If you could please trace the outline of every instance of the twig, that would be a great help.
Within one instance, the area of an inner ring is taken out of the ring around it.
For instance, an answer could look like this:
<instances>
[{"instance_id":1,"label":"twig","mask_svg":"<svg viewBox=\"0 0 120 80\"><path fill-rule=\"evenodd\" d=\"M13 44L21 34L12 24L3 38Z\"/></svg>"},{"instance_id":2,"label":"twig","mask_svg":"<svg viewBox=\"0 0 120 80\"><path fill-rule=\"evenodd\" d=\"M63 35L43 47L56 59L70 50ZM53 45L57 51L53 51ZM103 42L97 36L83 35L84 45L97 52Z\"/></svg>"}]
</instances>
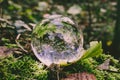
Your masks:
<instances>
[{"instance_id":1,"label":"twig","mask_svg":"<svg viewBox=\"0 0 120 80\"><path fill-rule=\"evenodd\" d=\"M10 25L12 25L9 21L2 18L0 18L0 22L4 22Z\"/></svg>"},{"instance_id":2,"label":"twig","mask_svg":"<svg viewBox=\"0 0 120 80\"><path fill-rule=\"evenodd\" d=\"M59 70L57 70L57 80L60 80L59 75Z\"/></svg>"},{"instance_id":3,"label":"twig","mask_svg":"<svg viewBox=\"0 0 120 80\"><path fill-rule=\"evenodd\" d=\"M119 71L107 70L103 70L105 71L115 73L120 73Z\"/></svg>"},{"instance_id":4,"label":"twig","mask_svg":"<svg viewBox=\"0 0 120 80\"><path fill-rule=\"evenodd\" d=\"M16 43L18 46L19 47L25 52L27 53L28 51L23 48L22 46L17 40L20 38L21 34L18 34L15 41L16 41Z\"/></svg>"}]
</instances>

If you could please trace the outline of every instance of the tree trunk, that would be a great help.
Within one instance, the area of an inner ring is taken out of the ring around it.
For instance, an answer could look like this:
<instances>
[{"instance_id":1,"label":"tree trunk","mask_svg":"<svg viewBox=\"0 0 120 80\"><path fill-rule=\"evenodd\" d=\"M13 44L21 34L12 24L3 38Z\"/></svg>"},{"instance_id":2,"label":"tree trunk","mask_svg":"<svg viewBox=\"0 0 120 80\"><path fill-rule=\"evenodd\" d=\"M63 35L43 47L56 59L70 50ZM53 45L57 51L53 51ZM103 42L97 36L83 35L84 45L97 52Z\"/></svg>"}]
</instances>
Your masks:
<instances>
[{"instance_id":1,"label":"tree trunk","mask_svg":"<svg viewBox=\"0 0 120 80\"><path fill-rule=\"evenodd\" d=\"M112 55L116 57L116 58L120 58L120 9L119 4L120 6L120 0L117 0L117 9L116 13L117 11L116 21L116 25L114 31L114 37L113 42L111 48Z\"/></svg>"}]
</instances>

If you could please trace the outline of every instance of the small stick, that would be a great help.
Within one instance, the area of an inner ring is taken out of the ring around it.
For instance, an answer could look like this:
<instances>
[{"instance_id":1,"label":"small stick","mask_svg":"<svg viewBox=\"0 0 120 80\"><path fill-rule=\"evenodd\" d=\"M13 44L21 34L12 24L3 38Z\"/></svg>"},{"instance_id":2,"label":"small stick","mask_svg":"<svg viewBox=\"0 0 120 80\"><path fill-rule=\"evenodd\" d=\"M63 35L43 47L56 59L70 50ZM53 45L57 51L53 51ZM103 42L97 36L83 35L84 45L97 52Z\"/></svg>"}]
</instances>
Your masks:
<instances>
[{"instance_id":1,"label":"small stick","mask_svg":"<svg viewBox=\"0 0 120 80\"><path fill-rule=\"evenodd\" d=\"M17 41L21 35L22 34L18 34L15 41L16 41L16 43L23 51L28 52L28 51L24 49L18 41Z\"/></svg>"},{"instance_id":2,"label":"small stick","mask_svg":"<svg viewBox=\"0 0 120 80\"><path fill-rule=\"evenodd\" d=\"M60 80L59 75L59 69L57 72L57 80Z\"/></svg>"}]
</instances>

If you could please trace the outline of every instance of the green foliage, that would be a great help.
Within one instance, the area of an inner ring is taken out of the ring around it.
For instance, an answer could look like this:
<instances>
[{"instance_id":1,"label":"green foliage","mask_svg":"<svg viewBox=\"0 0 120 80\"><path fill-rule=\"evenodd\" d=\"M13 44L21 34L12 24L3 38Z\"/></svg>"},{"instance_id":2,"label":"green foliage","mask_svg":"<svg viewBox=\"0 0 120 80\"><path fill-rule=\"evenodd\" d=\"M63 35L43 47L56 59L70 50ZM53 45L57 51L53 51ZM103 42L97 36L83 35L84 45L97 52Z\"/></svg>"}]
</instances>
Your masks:
<instances>
[{"instance_id":1,"label":"green foliage","mask_svg":"<svg viewBox=\"0 0 120 80\"><path fill-rule=\"evenodd\" d=\"M98 43L97 41L94 41L90 42L90 48L86 51L82 57L82 59L85 59L91 57L97 56L102 53L103 49L102 51L102 43L100 42Z\"/></svg>"},{"instance_id":2,"label":"green foliage","mask_svg":"<svg viewBox=\"0 0 120 80\"><path fill-rule=\"evenodd\" d=\"M120 66L119 61L115 59L111 56L109 55L101 54L97 57L89 58L82 60L81 60L76 63L64 68L64 72L65 70L68 74L72 73L85 72L91 73L96 75L95 76L97 77L97 80L120 80L120 73L119 75ZM100 70L97 68L100 64L104 63L105 60L109 59L110 59L110 63L109 67L110 69L108 70L118 70L116 72L112 72L105 70Z\"/></svg>"},{"instance_id":3,"label":"green foliage","mask_svg":"<svg viewBox=\"0 0 120 80\"><path fill-rule=\"evenodd\" d=\"M35 79L40 80L47 80L48 76L47 77L48 72L45 70L43 70L43 66L42 65L37 63L33 58L32 60L32 57L28 55L25 55L19 58L16 58L12 56L6 58L0 59L0 68L1 66L0 71L0 79L3 80L31 80Z\"/></svg>"},{"instance_id":4,"label":"green foliage","mask_svg":"<svg viewBox=\"0 0 120 80\"><path fill-rule=\"evenodd\" d=\"M9 39L3 38L1 40L3 44L4 42L4 45L10 48L19 47L15 44L12 44Z\"/></svg>"}]
</instances>

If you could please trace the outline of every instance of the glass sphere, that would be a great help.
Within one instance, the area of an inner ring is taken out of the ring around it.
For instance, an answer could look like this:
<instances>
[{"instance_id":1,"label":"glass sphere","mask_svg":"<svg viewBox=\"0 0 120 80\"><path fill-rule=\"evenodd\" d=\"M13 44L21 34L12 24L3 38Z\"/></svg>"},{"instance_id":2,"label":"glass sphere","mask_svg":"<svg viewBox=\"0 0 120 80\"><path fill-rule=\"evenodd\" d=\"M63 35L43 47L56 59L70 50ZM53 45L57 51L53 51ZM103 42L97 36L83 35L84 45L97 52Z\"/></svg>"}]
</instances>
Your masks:
<instances>
[{"instance_id":1,"label":"glass sphere","mask_svg":"<svg viewBox=\"0 0 120 80\"><path fill-rule=\"evenodd\" d=\"M83 37L81 32L77 27L77 26L70 18L62 16L63 15L52 15L43 20L37 25L36 26L33 31L32 36L32 41L31 43L32 49L35 55L41 62L47 66L51 66L53 64L62 65L66 65L70 63L72 63L80 59L83 54L84 49L83 48Z\"/></svg>"}]
</instances>

